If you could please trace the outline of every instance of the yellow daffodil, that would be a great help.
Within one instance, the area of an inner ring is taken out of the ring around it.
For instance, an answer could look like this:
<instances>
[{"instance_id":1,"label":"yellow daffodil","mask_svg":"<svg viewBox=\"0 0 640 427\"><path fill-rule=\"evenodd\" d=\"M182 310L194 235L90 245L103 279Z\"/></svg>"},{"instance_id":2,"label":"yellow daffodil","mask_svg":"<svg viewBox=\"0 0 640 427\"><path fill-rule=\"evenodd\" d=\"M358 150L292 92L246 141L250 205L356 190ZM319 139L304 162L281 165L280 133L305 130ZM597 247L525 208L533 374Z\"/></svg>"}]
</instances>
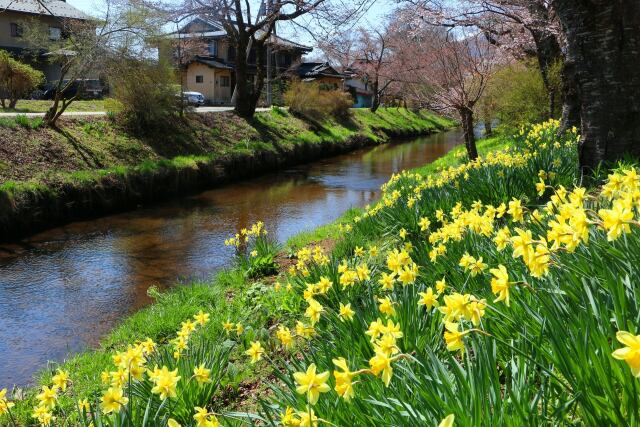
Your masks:
<instances>
[{"instance_id":1,"label":"yellow daffodil","mask_svg":"<svg viewBox=\"0 0 640 427\"><path fill-rule=\"evenodd\" d=\"M255 363L261 360L264 353L264 349L259 341L254 341L253 343L252 341L250 348L244 353L249 356L250 356L252 364L253 363Z\"/></svg>"},{"instance_id":2,"label":"yellow daffodil","mask_svg":"<svg viewBox=\"0 0 640 427\"><path fill-rule=\"evenodd\" d=\"M420 220L418 225L419 225L421 231L427 231L429 228L431 224L431 223L429 219L425 217L422 217Z\"/></svg>"},{"instance_id":3,"label":"yellow daffodil","mask_svg":"<svg viewBox=\"0 0 640 427\"><path fill-rule=\"evenodd\" d=\"M324 311L323 306L314 299L312 298L308 300L308 306L305 312L305 316L309 318L312 325L313 325L319 321L321 315Z\"/></svg>"},{"instance_id":4,"label":"yellow daffodil","mask_svg":"<svg viewBox=\"0 0 640 427\"><path fill-rule=\"evenodd\" d=\"M211 383L211 377L210 379L211 369L207 369L203 363L198 366L198 367L194 368L193 378L195 378L198 384L202 385L207 383Z\"/></svg>"},{"instance_id":5,"label":"yellow daffodil","mask_svg":"<svg viewBox=\"0 0 640 427\"><path fill-rule=\"evenodd\" d=\"M399 234L400 238L404 240L406 238L407 234L407 230L403 228L401 228L399 232Z\"/></svg>"},{"instance_id":6,"label":"yellow daffodil","mask_svg":"<svg viewBox=\"0 0 640 427\"><path fill-rule=\"evenodd\" d=\"M376 246L370 246L369 249L369 256L372 257L377 257L378 255L378 247Z\"/></svg>"},{"instance_id":7,"label":"yellow daffodil","mask_svg":"<svg viewBox=\"0 0 640 427\"><path fill-rule=\"evenodd\" d=\"M607 233L607 238L609 241L613 241L620 237L624 233L630 233L630 226L629 224L634 218L633 212L630 207L625 205L622 201L617 201L613 204L612 209L603 209L599 210L598 214L602 220L602 226Z\"/></svg>"},{"instance_id":8,"label":"yellow daffodil","mask_svg":"<svg viewBox=\"0 0 640 427\"><path fill-rule=\"evenodd\" d=\"M37 419L39 423L43 426L47 427L51 425L51 421L55 418L48 408L44 406L38 406L34 408L32 416Z\"/></svg>"},{"instance_id":9,"label":"yellow daffodil","mask_svg":"<svg viewBox=\"0 0 640 427\"><path fill-rule=\"evenodd\" d=\"M299 423L298 427L317 427L319 420L312 408L308 408L303 411L298 411Z\"/></svg>"},{"instance_id":10,"label":"yellow daffodil","mask_svg":"<svg viewBox=\"0 0 640 427\"><path fill-rule=\"evenodd\" d=\"M9 412L9 411L14 405L14 403L9 401L8 400L6 396L7 394L7 389L5 388L0 390L0 415L3 415Z\"/></svg>"},{"instance_id":11,"label":"yellow daffodil","mask_svg":"<svg viewBox=\"0 0 640 427\"><path fill-rule=\"evenodd\" d=\"M228 334L233 331L234 327L235 327L234 323L230 322L231 321L227 321L222 323L222 326L226 333Z\"/></svg>"},{"instance_id":12,"label":"yellow daffodil","mask_svg":"<svg viewBox=\"0 0 640 427\"><path fill-rule=\"evenodd\" d=\"M151 390L152 393L160 395L160 399L164 400L168 398L174 398L177 396L176 389L177 384L181 377L177 375L179 370L170 371L165 365L157 373L152 380L154 386Z\"/></svg>"},{"instance_id":13,"label":"yellow daffodil","mask_svg":"<svg viewBox=\"0 0 640 427\"><path fill-rule=\"evenodd\" d=\"M629 366L634 377L640 378L640 335L634 335L626 331L618 331L615 338L621 343L627 346L616 350L612 354L613 357L619 360L624 360Z\"/></svg>"},{"instance_id":14,"label":"yellow daffodil","mask_svg":"<svg viewBox=\"0 0 640 427\"><path fill-rule=\"evenodd\" d=\"M318 400L320 393L325 393L330 390L330 386L326 383L330 375L329 371L318 374L316 372L316 366L314 362L307 368L306 372L298 372L294 373L294 378L297 384L296 390L298 394L306 394L309 404L314 405Z\"/></svg>"},{"instance_id":15,"label":"yellow daffodil","mask_svg":"<svg viewBox=\"0 0 640 427\"><path fill-rule=\"evenodd\" d=\"M102 404L101 404L103 412L106 414L119 412L123 405L127 404L129 400L128 398L124 396L123 390L120 388L115 388L111 387L103 395L101 399Z\"/></svg>"},{"instance_id":16,"label":"yellow daffodil","mask_svg":"<svg viewBox=\"0 0 640 427\"><path fill-rule=\"evenodd\" d=\"M418 265L412 262L408 266L404 266L398 275L398 280L405 286L413 283L416 281L418 272Z\"/></svg>"},{"instance_id":17,"label":"yellow daffodil","mask_svg":"<svg viewBox=\"0 0 640 427\"><path fill-rule=\"evenodd\" d=\"M298 418L296 413L293 408L287 407L281 415L281 425L284 427L299 427L300 423L300 419Z\"/></svg>"},{"instance_id":18,"label":"yellow daffodil","mask_svg":"<svg viewBox=\"0 0 640 427\"><path fill-rule=\"evenodd\" d=\"M352 380L356 373L350 371L345 358L341 357L332 360L335 366L342 371L338 371L334 370L333 373L336 380L336 384L335 389L338 394L343 398L348 401L354 396L353 384Z\"/></svg>"},{"instance_id":19,"label":"yellow daffodil","mask_svg":"<svg viewBox=\"0 0 640 427\"><path fill-rule=\"evenodd\" d=\"M207 323L208 323L210 318L210 314L206 313L201 310L196 314L194 315L194 319L198 325L203 326Z\"/></svg>"},{"instance_id":20,"label":"yellow daffodil","mask_svg":"<svg viewBox=\"0 0 640 427\"><path fill-rule=\"evenodd\" d=\"M285 325L280 325L276 333L277 338L278 338L284 347L289 348L293 345L293 337L290 329L284 326Z\"/></svg>"},{"instance_id":21,"label":"yellow daffodil","mask_svg":"<svg viewBox=\"0 0 640 427\"><path fill-rule=\"evenodd\" d=\"M463 340L463 337L469 332L467 331L459 332L459 324L450 322L445 322L445 329L444 337L447 347L448 351L463 351L465 347Z\"/></svg>"},{"instance_id":22,"label":"yellow daffodil","mask_svg":"<svg viewBox=\"0 0 640 427\"><path fill-rule=\"evenodd\" d=\"M436 308L439 304L437 299L437 295L433 293L433 288L429 287L426 292L419 293L420 297L421 297L418 303L421 306L425 306L428 310L435 306Z\"/></svg>"},{"instance_id":23,"label":"yellow daffodil","mask_svg":"<svg viewBox=\"0 0 640 427\"><path fill-rule=\"evenodd\" d=\"M349 320L349 321L353 319L355 313L352 309L350 303L346 304L340 303L339 306L339 316L341 321Z\"/></svg>"},{"instance_id":24,"label":"yellow daffodil","mask_svg":"<svg viewBox=\"0 0 640 427\"><path fill-rule=\"evenodd\" d=\"M454 414L451 414L446 417L439 423L438 427L452 427L454 426L455 416Z\"/></svg>"},{"instance_id":25,"label":"yellow daffodil","mask_svg":"<svg viewBox=\"0 0 640 427\"><path fill-rule=\"evenodd\" d=\"M59 389L62 392L66 391L68 380L69 382L69 377L68 373L60 369L58 369L56 375L52 376L52 381L53 385Z\"/></svg>"},{"instance_id":26,"label":"yellow daffodil","mask_svg":"<svg viewBox=\"0 0 640 427\"><path fill-rule=\"evenodd\" d=\"M387 274L389 273L383 273L378 281L378 282L382 287L383 289L388 290L392 290L395 282L395 273Z\"/></svg>"},{"instance_id":27,"label":"yellow daffodil","mask_svg":"<svg viewBox=\"0 0 640 427\"><path fill-rule=\"evenodd\" d=\"M53 386L50 388L46 386L43 386L41 392L35 397L40 401L40 405L47 408L53 408L57 402L58 396L57 394L58 390L56 386Z\"/></svg>"},{"instance_id":28,"label":"yellow daffodil","mask_svg":"<svg viewBox=\"0 0 640 427\"><path fill-rule=\"evenodd\" d=\"M509 276L505 266L500 264L497 269L491 269L490 271L493 276L491 283L492 292L498 295L494 302L504 301L507 306L511 305L510 304L509 296L509 290L512 284L509 280Z\"/></svg>"},{"instance_id":29,"label":"yellow daffodil","mask_svg":"<svg viewBox=\"0 0 640 427\"><path fill-rule=\"evenodd\" d=\"M80 412L82 413L83 412L88 413L90 410L90 405L88 399L79 399L77 403L77 408L78 406Z\"/></svg>"},{"instance_id":30,"label":"yellow daffodil","mask_svg":"<svg viewBox=\"0 0 640 427\"><path fill-rule=\"evenodd\" d=\"M393 369L391 365L391 358L385 353L381 350L377 349L375 354L369 361L370 368L372 373L377 376L381 375L381 377L385 385L388 386L391 380L393 373Z\"/></svg>"},{"instance_id":31,"label":"yellow daffodil","mask_svg":"<svg viewBox=\"0 0 640 427\"><path fill-rule=\"evenodd\" d=\"M392 316L396 314L395 309L393 306L395 303L388 297L384 297L386 298L378 298L380 312L389 316Z\"/></svg>"}]
</instances>

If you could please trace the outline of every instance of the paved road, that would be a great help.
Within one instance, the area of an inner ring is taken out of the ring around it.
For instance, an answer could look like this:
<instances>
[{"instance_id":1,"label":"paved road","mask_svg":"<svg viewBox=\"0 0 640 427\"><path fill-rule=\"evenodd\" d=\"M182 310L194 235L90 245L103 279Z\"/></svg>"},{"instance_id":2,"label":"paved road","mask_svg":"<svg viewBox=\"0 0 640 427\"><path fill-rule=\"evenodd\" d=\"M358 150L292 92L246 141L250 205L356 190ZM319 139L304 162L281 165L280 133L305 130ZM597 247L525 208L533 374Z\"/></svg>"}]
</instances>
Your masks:
<instances>
[{"instance_id":1,"label":"paved road","mask_svg":"<svg viewBox=\"0 0 640 427\"><path fill-rule=\"evenodd\" d=\"M231 111L233 110L233 107L222 107L219 106L215 107L199 107L195 108L195 112L200 113L220 112ZM83 112L77 112L72 111L63 113L63 116L67 117L82 116L103 116L107 114L107 113L103 111ZM0 112L0 118L5 117L15 117L19 115L24 115L28 117L44 117L45 113L31 113L9 112ZM271 108L257 108L256 112L257 111L269 111Z\"/></svg>"}]
</instances>

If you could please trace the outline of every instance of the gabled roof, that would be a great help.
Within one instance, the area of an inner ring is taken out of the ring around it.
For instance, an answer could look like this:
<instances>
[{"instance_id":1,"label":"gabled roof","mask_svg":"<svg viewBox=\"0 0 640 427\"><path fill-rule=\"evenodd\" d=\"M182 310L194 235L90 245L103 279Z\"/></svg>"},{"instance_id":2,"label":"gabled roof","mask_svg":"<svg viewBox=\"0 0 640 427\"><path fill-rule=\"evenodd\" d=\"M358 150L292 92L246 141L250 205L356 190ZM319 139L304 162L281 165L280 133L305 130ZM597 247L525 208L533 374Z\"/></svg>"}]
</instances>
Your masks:
<instances>
[{"instance_id":1,"label":"gabled roof","mask_svg":"<svg viewBox=\"0 0 640 427\"><path fill-rule=\"evenodd\" d=\"M180 39L198 38L211 39L227 38L227 33L223 26L220 22L215 22L200 17L196 17L181 27L179 31L168 34L167 38ZM306 53L312 52L313 48L287 39L277 35L271 35L267 43L276 46L292 49L300 50ZM260 32L256 35L260 37ZM197 24L200 28L196 29Z\"/></svg>"},{"instance_id":2,"label":"gabled roof","mask_svg":"<svg viewBox=\"0 0 640 427\"><path fill-rule=\"evenodd\" d=\"M210 68L227 69L234 69L231 66L219 60L204 56L197 56L190 62L194 62L209 66Z\"/></svg>"},{"instance_id":3,"label":"gabled roof","mask_svg":"<svg viewBox=\"0 0 640 427\"><path fill-rule=\"evenodd\" d=\"M348 76L340 73L327 62L303 62L296 67L295 71L301 79L308 79L318 77L331 77L344 78Z\"/></svg>"},{"instance_id":4,"label":"gabled roof","mask_svg":"<svg viewBox=\"0 0 640 427\"><path fill-rule=\"evenodd\" d=\"M92 18L64 1L58 0L43 0L42 4L36 0L0 0L0 12L8 11L18 12L35 15L49 15L53 14L55 17L88 20Z\"/></svg>"}]
</instances>

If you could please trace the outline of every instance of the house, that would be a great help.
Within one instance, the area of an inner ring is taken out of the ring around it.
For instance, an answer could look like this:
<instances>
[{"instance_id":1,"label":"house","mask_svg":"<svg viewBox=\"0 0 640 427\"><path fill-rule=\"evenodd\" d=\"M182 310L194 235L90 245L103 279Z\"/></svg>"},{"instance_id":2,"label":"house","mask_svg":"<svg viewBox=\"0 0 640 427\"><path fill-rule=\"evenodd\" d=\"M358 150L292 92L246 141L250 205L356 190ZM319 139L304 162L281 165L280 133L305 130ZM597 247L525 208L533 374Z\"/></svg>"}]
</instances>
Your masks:
<instances>
[{"instance_id":1,"label":"house","mask_svg":"<svg viewBox=\"0 0 640 427\"><path fill-rule=\"evenodd\" d=\"M313 82L318 83L321 87L335 89L342 89L344 81L347 75L339 72L327 62L303 62L296 66L291 72L304 82Z\"/></svg>"},{"instance_id":2,"label":"house","mask_svg":"<svg viewBox=\"0 0 640 427\"><path fill-rule=\"evenodd\" d=\"M170 58L179 66L183 90L201 92L209 104L225 105L230 103L235 85L235 75L234 70L237 52L235 47L221 24L197 17L175 32L168 35L169 43L162 44L159 49L159 56L166 58ZM271 50L273 72L276 77L281 75L293 65L300 62L303 55L312 51L311 47L305 46L273 34L267 42ZM248 56L249 74L256 74L256 53L253 49Z\"/></svg>"},{"instance_id":3,"label":"house","mask_svg":"<svg viewBox=\"0 0 640 427\"><path fill-rule=\"evenodd\" d=\"M42 3L36 0L0 0L0 49L7 51L16 58L28 63L35 68L43 72L47 82L57 81L60 76L60 65L48 61L46 49L38 49L38 46L31 46L23 35L25 25L41 25L43 30L47 31L51 40L58 40L64 37L65 22L68 20L85 21L92 18L62 0L48 0Z\"/></svg>"},{"instance_id":4,"label":"house","mask_svg":"<svg viewBox=\"0 0 640 427\"><path fill-rule=\"evenodd\" d=\"M342 71L346 76L344 86L346 91L348 91L352 96L354 100L353 108L370 108L373 103L374 94L369 83L367 78L360 75L356 69L348 68Z\"/></svg>"}]
</instances>

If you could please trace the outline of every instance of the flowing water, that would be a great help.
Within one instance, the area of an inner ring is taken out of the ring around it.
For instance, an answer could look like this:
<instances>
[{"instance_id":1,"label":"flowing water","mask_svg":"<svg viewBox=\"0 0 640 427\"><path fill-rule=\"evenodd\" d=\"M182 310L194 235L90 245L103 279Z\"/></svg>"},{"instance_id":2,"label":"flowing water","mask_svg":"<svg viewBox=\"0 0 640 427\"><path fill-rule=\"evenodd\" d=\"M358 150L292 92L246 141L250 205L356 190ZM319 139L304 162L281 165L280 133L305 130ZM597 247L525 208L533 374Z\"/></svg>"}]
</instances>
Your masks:
<instances>
[{"instance_id":1,"label":"flowing water","mask_svg":"<svg viewBox=\"0 0 640 427\"><path fill-rule=\"evenodd\" d=\"M17 244L0 245L0 388L28 384L34 372L46 365L47 360L61 361L68 355L93 345L124 316L148 304L147 288L154 285L162 289L188 279L206 279L232 259L233 249L224 247L223 242L229 235L261 219L281 242L302 230L309 230L334 220L350 207L367 205L379 196L379 187L395 172L425 164L445 154L462 140L461 131L455 130L414 140L364 149L349 154L291 168L271 174L130 212L84 222L77 222L36 235Z\"/></svg>"}]
</instances>

